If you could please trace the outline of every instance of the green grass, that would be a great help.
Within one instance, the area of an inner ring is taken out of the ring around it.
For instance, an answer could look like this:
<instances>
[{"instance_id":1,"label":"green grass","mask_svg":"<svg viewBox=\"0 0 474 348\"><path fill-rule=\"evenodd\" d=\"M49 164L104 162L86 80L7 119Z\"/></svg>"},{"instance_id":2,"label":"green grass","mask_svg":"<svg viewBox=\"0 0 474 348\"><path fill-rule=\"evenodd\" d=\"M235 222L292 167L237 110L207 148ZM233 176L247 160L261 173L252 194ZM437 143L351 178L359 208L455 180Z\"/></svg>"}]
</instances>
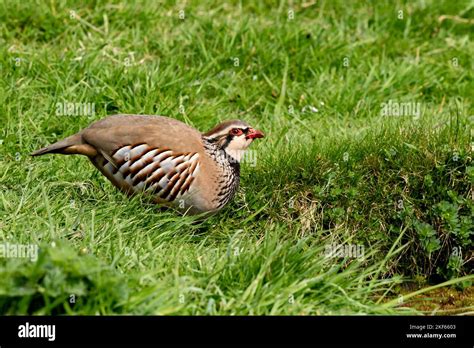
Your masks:
<instances>
[{"instance_id":1,"label":"green grass","mask_svg":"<svg viewBox=\"0 0 474 348\"><path fill-rule=\"evenodd\" d=\"M147 1L124 2L76 1L0 1L0 243L39 244L39 260L0 258L0 313L9 314L290 314L294 315L420 313L397 300L400 287L409 282L424 286L455 285L461 289L472 285L474 216L472 148L473 82L474 76L472 24L461 19L474 18L473 1L320 1L313 3L262 2L190 3ZM117 191L83 158L75 156L29 157L32 151L76 132L93 121L115 113L158 114L176 118L204 131L223 119L242 118L268 135L251 146L257 165L243 164L241 187L235 200L220 213L204 221L161 211L139 197L130 200ZM326 258L327 244L363 244L366 255L359 258ZM57 103L95 103L94 116L57 116ZM382 105L391 102L420 103L420 115L384 116ZM456 16L441 21L441 15Z\"/></svg>"}]
</instances>

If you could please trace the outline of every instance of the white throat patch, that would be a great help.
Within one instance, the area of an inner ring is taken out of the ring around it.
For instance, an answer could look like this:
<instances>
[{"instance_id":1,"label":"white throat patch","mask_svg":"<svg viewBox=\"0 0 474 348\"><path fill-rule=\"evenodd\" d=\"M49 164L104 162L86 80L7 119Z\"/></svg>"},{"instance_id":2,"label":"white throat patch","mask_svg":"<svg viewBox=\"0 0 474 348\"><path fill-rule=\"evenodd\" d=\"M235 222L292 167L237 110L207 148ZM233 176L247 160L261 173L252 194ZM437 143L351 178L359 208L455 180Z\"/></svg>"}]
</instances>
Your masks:
<instances>
[{"instance_id":1,"label":"white throat patch","mask_svg":"<svg viewBox=\"0 0 474 348\"><path fill-rule=\"evenodd\" d=\"M232 140L225 149L225 151L227 154L238 162L240 162L245 153L245 152L248 147L252 142L252 139L246 139L245 135L240 135L242 136L237 136L232 139Z\"/></svg>"}]
</instances>

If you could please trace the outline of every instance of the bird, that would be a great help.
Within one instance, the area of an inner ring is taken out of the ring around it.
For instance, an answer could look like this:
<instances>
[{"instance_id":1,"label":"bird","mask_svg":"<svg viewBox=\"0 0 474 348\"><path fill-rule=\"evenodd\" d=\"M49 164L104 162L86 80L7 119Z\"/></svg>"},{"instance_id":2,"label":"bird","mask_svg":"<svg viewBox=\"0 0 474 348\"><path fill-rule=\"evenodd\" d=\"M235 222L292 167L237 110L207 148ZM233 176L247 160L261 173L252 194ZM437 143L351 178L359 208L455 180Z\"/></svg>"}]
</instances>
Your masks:
<instances>
[{"instance_id":1,"label":"bird","mask_svg":"<svg viewBox=\"0 0 474 348\"><path fill-rule=\"evenodd\" d=\"M84 155L88 157L94 166L116 187L129 196L141 193L151 197L152 201L166 207L171 207L182 213L191 215L216 213L232 200L239 186L240 178L240 163L246 150L255 139L264 137L263 132L255 129L243 120L228 120L220 123L204 134L176 119L164 116L119 114L106 117L91 124L79 132L50 145L33 152L32 157L47 154Z\"/></svg>"}]
</instances>

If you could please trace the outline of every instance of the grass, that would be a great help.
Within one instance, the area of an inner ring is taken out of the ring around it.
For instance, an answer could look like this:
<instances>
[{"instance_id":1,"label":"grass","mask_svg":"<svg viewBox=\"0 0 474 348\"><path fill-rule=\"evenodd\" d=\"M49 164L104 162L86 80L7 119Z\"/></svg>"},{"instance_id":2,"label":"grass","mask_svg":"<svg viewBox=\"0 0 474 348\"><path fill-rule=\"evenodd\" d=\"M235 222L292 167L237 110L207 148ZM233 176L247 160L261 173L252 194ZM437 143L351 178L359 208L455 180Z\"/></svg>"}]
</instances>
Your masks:
<instances>
[{"instance_id":1,"label":"grass","mask_svg":"<svg viewBox=\"0 0 474 348\"><path fill-rule=\"evenodd\" d=\"M337 314L420 314L430 307L416 308L396 298L418 298L427 290L456 286L462 294L455 313L472 312L473 227L472 102L473 61L474 45L470 39L474 6L470 1L383 1L371 2L323 1L303 3L270 2L182 3L150 1L123 2L73 1L0 1L0 242L40 245L38 261L18 258L0 258L0 314L215 314L219 315L266 314L318 315ZM204 221L161 211L138 196L130 200L117 191L83 158L72 156L28 157L33 150L76 132L93 121L115 113L159 114L176 118L204 131L223 119L242 118L268 135L251 146L257 164L243 163L241 187L235 200L222 212ZM365 247L363 257L327 258L327 246L355 244ZM66 103L94 103L94 115L59 115L57 104ZM384 116L384 106L407 102L416 107L397 117L395 108ZM416 285L408 295L404 287L407 283Z\"/></svg>"}]
</instances>

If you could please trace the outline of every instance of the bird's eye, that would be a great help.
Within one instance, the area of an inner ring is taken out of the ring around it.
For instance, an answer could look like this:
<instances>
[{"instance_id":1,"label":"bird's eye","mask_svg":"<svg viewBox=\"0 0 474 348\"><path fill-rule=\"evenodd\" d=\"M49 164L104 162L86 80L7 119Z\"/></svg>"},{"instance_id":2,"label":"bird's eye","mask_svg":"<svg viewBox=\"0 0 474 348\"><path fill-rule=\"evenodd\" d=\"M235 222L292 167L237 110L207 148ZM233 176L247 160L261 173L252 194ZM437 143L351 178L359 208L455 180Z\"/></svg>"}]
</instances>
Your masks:
<instances>
[{"instance_id":1,"label":"bird's eye","mask_svg":"<svg viewBox=\"0 0 474 348\"><path fill-rule=\"evenodd\" d=\"M233 128L230 133L233 135L237 136L242 134L242 130L238 128Z\"/></svg>"}]
</instances>

